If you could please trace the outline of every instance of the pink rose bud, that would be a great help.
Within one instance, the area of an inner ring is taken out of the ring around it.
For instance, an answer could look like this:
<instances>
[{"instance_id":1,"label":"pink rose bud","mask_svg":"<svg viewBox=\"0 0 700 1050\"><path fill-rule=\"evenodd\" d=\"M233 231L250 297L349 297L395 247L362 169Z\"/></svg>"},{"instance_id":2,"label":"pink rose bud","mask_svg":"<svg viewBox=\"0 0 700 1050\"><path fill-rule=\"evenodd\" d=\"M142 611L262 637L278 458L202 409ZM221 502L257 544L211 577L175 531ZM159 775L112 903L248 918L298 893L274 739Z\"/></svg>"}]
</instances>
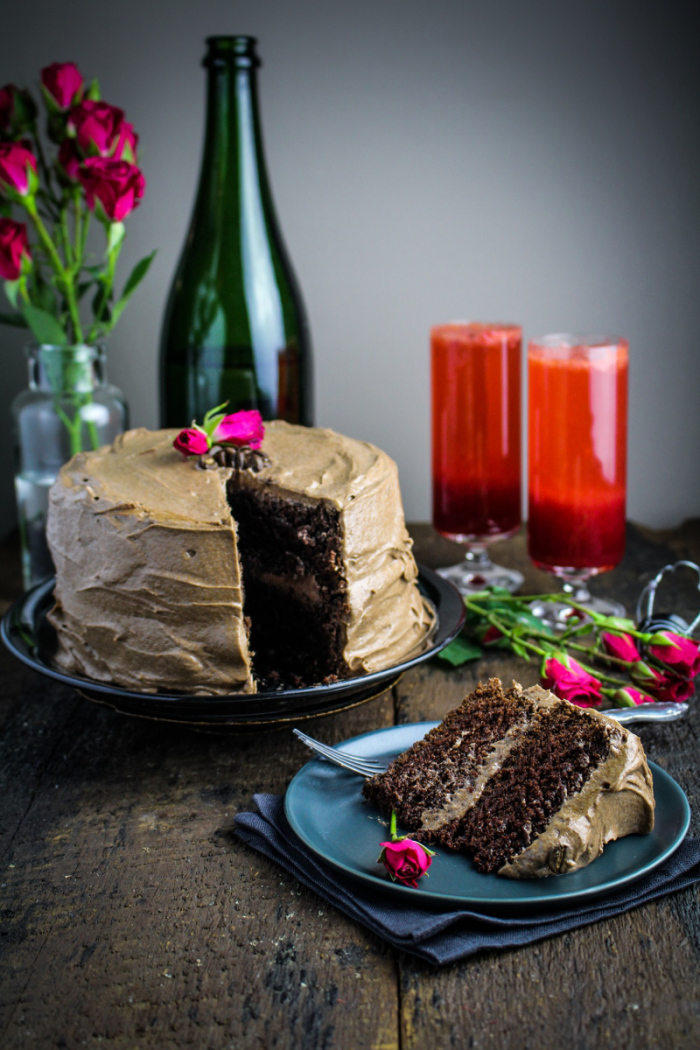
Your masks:
<instances>
[{"instance_id":1,"label":"pink rose bud","mask_svg":"<svg viewBox=\"0 0 700 1050\"><path fill-rule=\"evenodd\" d=\"M124 111L101 101L94 101L88 99L73 107L68 118L68 131L75 136L78 146L83 155L107 157L111 154L119 140L124 122Z\"/></svg>"},{"instance_id":2,"label":"pink rose bud","mask_svg":"<svg viewBox=\"0 0 700 1050\"><path fill-rule=\"evenodd\" d=\"M428 852L424 847L409 838L394 842L387 842L381 843L382 851L376 863L383 863L392 880L400 882L410 887L417 888L417 879L426 873L432 862L432 851Z\"/></svg>"},{"instance_id":3,"label":"pink rose bud","mask_svg":"<svg viewBox=\"0 0 700 1050\"><path fill-rule=\"evenodd\" d=\"M639 662L630 669L630 674L634 681L660 701L669 702L681 702L687 700L694 692L694 684L686 678L680 677L672 673L666 673L651 667L643 662Z\"/></svg>"},{"instance_id":4,"label":"pink rose bud","mask_svg":"<svg viewBox=\"0 0 700 1050\"><path fill-rule=\"evenodd\" d=\"M641 655L632 637L625 633L615 633L604 631L601 635L601 639L604 647L607 653L612 656L627 662L632 663L641 660Z\"/></svg>"},{"instance_id":5,"label":"pink rose bud","mask_svg":"<svg viewBox=\"0 0 700 1050\"><path fill-rule=\"evenodd\" d=\"M689 677L694 677L700 673L700 644L689 638L666 630L653 634L647 646L647 653L671 669L677 674Z\"/></svg>"},{"instance_id":6,"label":"pink rose bud","mask_svg":"<svg viewBox=\"0 0 700 1050\"><path fill-rule=\"evenodd\" d=\"M217 426L213 436L213 441L219 443L240 446L248 446L255 451L261 447L265 429L260 412L256 410L243 410L224 417Z\"/></svg>"},{"instance_id":7,"label":"pink rose bud","mask_svg":"<svg viewBox=\"0 0 700 1050\"><path fill-rule=\"evenodd\" d=\"M173 441L173 446L186 456L202 455L209 451L210 445L207 436L200 430L193 428L186 428L181 431Z\"/></svg>"},{"instance_id":8,"label":"pink rose bud","mask_svg":"<svg viewBox=\"0 0 700 1050\"><path fill-rule=\"evenodd\" d=\"M31 258L29 248L26 225L4 217L0 221L0 278L9 281L15 281L21 276L23 255Z\"/></svg>"},{"instance_id":9,"label":"pink rose bud","mask_svg":"<svg viewBox=\"0 0 700 1050\"><path fill-rule=\"evenodd\" d=\"M59 108L65 110L72 104L83 86L83 77L74 63L61 63L55 62L41 70L41 82L43 86Z\"/></svg>"},{"instance_id":10,"label":"pink rose bud","mask_svg":"<svg viewBox=\"0 0 700 1050\"><path fill-rule=\"evenodd\" d=\"M124 160L130 163L136 163L138 141L138 136L135 132L132 124L125 121L121 124L117 137L112 146L111 155L115 160Z\"/></svg>"},{"instance_id":11,"label":"pink rose bud","mask_svg":"<svg viewBox=\"0 0 700 1050\"><path fill-rule=\"evenodd\" d=\"M33 154L23 144L12 142L10 143L0 143L0 192L4 191L24 197L35 191L38 182L36 174L37 170L37 161Z\"/></svg>"},{"instance_id":12,"label":"pink rose bud","mask_svg":"<svg viewBox=\"0 0 700 1050\"><path fill-rule=\"evenodd\" d=\"M601 702L602 694L602 687L601 682L586 671L572 658L565 654L559 654L561 658L551 657L545 661L543 676L543 683L545 687L561 698L582 707L598 706Z\"/></svg>"},{"instance_id":13,"label":"pink rose bud","mask_svg":"<svg viewBox=\"0 0 700 1050\"><path fill-rule=\"evenodd\" d=\"M121 221L140 203L145 189L145 180L139 168L128 162L99 157L90 157L82 164L78 173L78 177L85 191L88 208L95 211L99 218L111 222Z\"/></svg>"},{"instance_id":14,"label":"pink rose bud","mask_svg":"<svg viewBox=\"0 0 700 1050\"><path fill-rule=\"evenodd\" d=\"M627 686L617 690L613 697L616 706L635 706L647 703L653 703L655 698L631 686Z\"/></svg>"},{"instance_id":15,"label":"pink rose bud","mask_svg":"<svg viewBox=\"0 0 700 1050\"><path fill-rule=\"evenodd\" d=\"M640 659L629 668L629 673L633 680L638 684L646 687L648 683L653 683L656 679L656 673L648 664Z\"/></svg>"}]
</instances>

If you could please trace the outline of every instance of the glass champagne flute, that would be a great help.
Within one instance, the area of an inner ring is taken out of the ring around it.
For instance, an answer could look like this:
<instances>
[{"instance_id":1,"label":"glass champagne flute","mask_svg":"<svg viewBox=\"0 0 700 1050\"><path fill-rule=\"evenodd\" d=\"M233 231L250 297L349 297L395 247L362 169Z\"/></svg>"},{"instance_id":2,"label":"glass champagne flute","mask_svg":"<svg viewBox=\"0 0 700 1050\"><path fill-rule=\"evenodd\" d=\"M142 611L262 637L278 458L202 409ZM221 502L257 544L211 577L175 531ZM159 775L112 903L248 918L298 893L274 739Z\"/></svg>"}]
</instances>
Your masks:
<instances>
[{"instance_id":1,"label":"glass champagne flute","mask_svg":"<svg viewBox=\"0 0 700 1050\"><path fill-rule=\"evenodd\" d=\"M621 603L592 596L588 589L589 578L614 568L622 559L625 544L627 406L628 382L628 341L617 337L591 335L555 334L530 341L528 346L529 470L528 552L535 565L562 580L564 593L586 608L607 615L625 615ZM535 602L532 610L554 625L562 625L570 606Z\"/></svg>"},{"instance_id":2,"label":"glass champagne flute","mask_svg":"<svg viewBox=\"0 0 700 1050\"><path fill-rule=\"evenodd\" d=\"M491 585L514 591L523 583L522 573L492 563L487 549L492 542L513 535L521 525L521 367L522 329L516 325L454 322L431 328L432 453L433 525L441 535L466 546L465 559L460 563L437 571L466 595Z\"/></svg>"}]
</instances>

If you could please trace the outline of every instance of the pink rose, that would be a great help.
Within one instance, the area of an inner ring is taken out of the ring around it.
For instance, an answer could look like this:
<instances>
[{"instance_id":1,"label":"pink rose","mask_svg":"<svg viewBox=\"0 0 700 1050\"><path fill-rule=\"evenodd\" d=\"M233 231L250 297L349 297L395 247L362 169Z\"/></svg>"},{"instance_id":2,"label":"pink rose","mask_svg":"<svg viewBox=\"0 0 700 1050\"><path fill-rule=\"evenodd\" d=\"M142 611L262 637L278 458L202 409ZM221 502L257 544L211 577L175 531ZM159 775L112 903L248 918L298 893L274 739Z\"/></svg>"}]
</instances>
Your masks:
<instances>
[{"instance_id":1,"label":"pink rose","mask_svg":"<svg viewBox=\"0 0 700 1050\"><path fill-rule=\"evenodd\" d=\"M32 183L36 183L37 162L35 157L26 147L19 143L0 143L0 191L9 190L21 196L27 196L32 188Z\"/></svg>"},{"instance_id":2,"label":"pink rose","mask_svg":"<svg viewBox=\"0 0 700 1050\"><path fill-rule=\"evenodd\" d=\"M125 121L121 124L116 140L113 145L111 155L115 160L124 160L132 163L136 163L138 140L138 136L135 132L132 124Z\"/></svg>"},{"instance_id":3,"label":"pink rose","mask_svg":"<svg viewBox=\"0 0 700 1050\"><path fill-rule=\"evenodd\" d=\"M61 63L55 62L41 70L41 83L45 89L60 109L66 109L72 104L83 85L83 77L74 63Z\"/></svg>"},{"instance_id":4,"label":"pink rose","mask_svg":"<svg viewBox=\"0 0 700 1050\"><path fill-rule=\"evenodd\" d=\"M432 857L419 843L407 838L400 841L380 843L383 848L377 863L383 863L392 881L398 881L410 887L417 888L417 879L426 873L432 862Z\"/></svg>"},{"instance_id":5,"label":"pink rose","mask_svg":"<svg viewBox=\"0 0 700 1050\"><path fill-rule=\"evenodd\" d=\"M201 455L209 451L210 446L207 436L202 431L192 428L186 428L181 431L174 440L173 444L175 448L186 456Z\"/></svg>"},{"instance_id":6,"label":"pink rose","mask_svg":"<svg viewBox=\"0 0 700 1050\"><path fill-rule=\"evenodd\" d=\"M118 142L124 122L124 111L101 101L85 100L72 108L68 120L68 130L75 135L79 149L86 156L109 156Z\"/></svg>"},{"instance_id":7,"label":"pink rose","mask_svg":"<svg viewBox=\"0 0 700 1050\"><path fill-rule=\"evenodd\" d=\"M607 654L627 662L632 663L641 660L641 655L632 637L625 633L603 632L600 636Z\"/></svg>"},{"instance_id":8,"label":"pink rose","mask_svg":"<svg viewBox=\"0 0 700 1050\"><path fill-rule=\"evenodd\" d=\"M111 222L121 221L135 208L139 205L145 189L145 180L139 168L135 165L124 161L98 157L87 158L78 173L78 177L85 191L88 207L92 210L102 211L105 218Z\"/></svg>"},{"instance_id":9,"label":"pink rose","mask_svg":"<svg viewBox=\"0 0 700 1050\"><path fill-rule=\"evenodd\" d=\"M0 278L9 281L14 281L20 278L23 255L30 256L26 225L4 217L0 221Z\"/></svg>"},{"instance_id":10,"label":"pink rose","mask_svg":"<svg viewBox=\"0 0 700 1050\"><path fill-rule=\"evenodd\" d=\"M59 148L58 155L58 161L68 178L74 182L78 181L79 168L82 162L82 158L77 149L74 140L70 138L66 138L62 142Z\"/></svg>"},{"instance_id":11,"label":"pink rose","mask_svg":"<svg viewBox=\"0 0 700 1050\"><path fill-rule=\"evenodd\" d=\"M260 449L264 435L264 427L261 415L258 410L244 410L225 416L219 423L214 431L213 438L214 443L229 444L239 446L248 446L254 450Z\"/></svg>"},{"instance_id":12,"label":"pink rose","mask_svg":"<svg viewBox=\"0 0 700 1050\"><path fill-rule=\"evenodd\" d=\"M682 702L690 698L694 692L694 683L685 678L680 677L672 673L667 674L652 667L640 660L630 668L630 674L633 680L644 689L655 696L657 700L667 702Z\"/></svg>"},{"instance_id":13,"label":"pink rose","mask_svg":"<svg viewBox=\"0 0 700 1050\"><path fill-rule=\"evenodd\" d=\"M667 631L661 631L654 634L647 646L647 652L658 661L671 669L677 674L689 677L694 677L700 673L700 644L690 638Z\"/></svg>"},{"instance_id":14,"label":"pink rose","mask_svg":"<svg viewBox=\"0 0 700 1050\"><path fill-rule=\"evenodd\" d=\"M614 697L617 706L637 706L646 703L653 703L655 698L631 686L627 686L617 690Z\"/></svg>"},{"instance_id":15,"label":"pink rose","mask_svg":"<svg viewBox=\"0 0 700 1050\"><path fill-rule=\"evenodd\" d=\"M587 672L572 658L565 654L560 654L560 658L551 657L547 659L544 666L543 681L545 688L549 689L557 696L581 707L597 706L601 702L602 694L602 687L600 681Z\"/></svg>"}]
</instances>

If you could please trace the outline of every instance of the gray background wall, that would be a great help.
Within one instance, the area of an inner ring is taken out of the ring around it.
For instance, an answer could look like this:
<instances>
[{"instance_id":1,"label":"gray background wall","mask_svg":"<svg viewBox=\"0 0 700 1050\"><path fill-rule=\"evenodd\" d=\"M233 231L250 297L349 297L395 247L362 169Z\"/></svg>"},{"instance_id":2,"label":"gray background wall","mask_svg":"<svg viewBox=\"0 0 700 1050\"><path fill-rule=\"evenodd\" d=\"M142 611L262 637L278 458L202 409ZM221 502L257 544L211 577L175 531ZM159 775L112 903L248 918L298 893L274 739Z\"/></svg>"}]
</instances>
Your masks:
<instances>
[{"instance_id":1,"label":"gray background wall","mask_svg":"<svg viewBox=\"0 0 700 1050\"><path fill-rule=\"evenodd\" d=\"M40 68L54 60L75 60L86 76L98 75L105 99L124 108L142 137L141 160L148 184L144 203L128 222L121 274L155 245L158 260L110 340L111 377L127 392L134 424L157 426L157 347L164 300L183 241L198 174L204 109L203 38L210 34L246 33L258 36L263 60L260 89L268 165L281 224L308 305L316 356L318 422L386 447L399 463L408 518L430 517L429 473L428 330L433 323L459 318L521 322L526 338L558 330L606 330L628 336L631 346L629 517L661 527L700 513L700 414L699 89L696 33L690 3L631 0L202 0L120 0L119 4L80 0L5 4L0 31L0 83L36 84ZM20 335L0 327L0 420L25 380ZM14 515L10 457L0 460L0 533L12 527Z\"/></svg>"}]
</instances>

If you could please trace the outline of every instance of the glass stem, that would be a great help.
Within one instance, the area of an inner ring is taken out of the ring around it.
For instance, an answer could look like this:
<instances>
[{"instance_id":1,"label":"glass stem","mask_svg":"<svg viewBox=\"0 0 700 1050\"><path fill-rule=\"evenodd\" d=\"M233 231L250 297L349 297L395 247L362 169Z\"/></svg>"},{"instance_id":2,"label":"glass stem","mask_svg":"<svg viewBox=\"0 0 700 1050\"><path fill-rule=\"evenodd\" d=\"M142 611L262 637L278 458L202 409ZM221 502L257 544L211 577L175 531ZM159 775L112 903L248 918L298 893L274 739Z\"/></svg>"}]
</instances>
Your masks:
<instances>
[{"instance_id":1,"label":"glass stem","mask_svg":"<svg viewBox=\"0 0 700 1050\"><path fill-rule=\"evenodd\" d=\"M492 567L491 561L486 544L470 543L470 544L465 554L465 558L469 565L470 570L476 573L486 570Z\"/></svg>"},{"instance_id":2,"label":"glass stem","mask_svg":"<svg viewBox=\"0 0 700 1050\"><path fill-rule=\"evenodd\" d=\"M587 579L581 579L577 580L566 580L563 582L562 589L571 599L581 604L585 604L586 602L591 600L591 595L587 585Z\"/></svg>"}]
</instances>

